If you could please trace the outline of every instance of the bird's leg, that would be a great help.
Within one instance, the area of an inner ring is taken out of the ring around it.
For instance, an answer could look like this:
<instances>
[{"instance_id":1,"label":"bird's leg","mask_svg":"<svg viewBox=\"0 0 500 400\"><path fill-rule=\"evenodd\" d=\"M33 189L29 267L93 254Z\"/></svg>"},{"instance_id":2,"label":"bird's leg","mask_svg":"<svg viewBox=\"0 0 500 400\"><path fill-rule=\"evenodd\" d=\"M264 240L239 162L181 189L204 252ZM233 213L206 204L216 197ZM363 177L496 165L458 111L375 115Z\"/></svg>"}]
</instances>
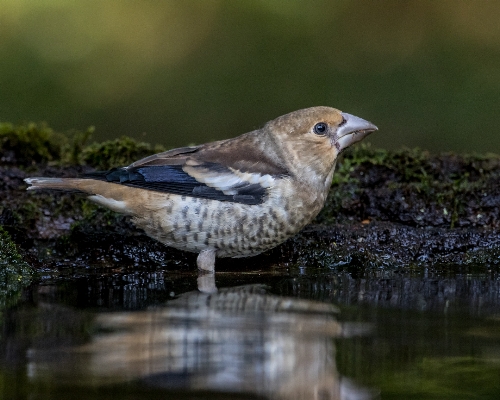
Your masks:
<instances>
[{"instance_id":1,"label":"bird's leg","mask_svg":"<svg viewBox=\"0 0 500 400\"><path fill-rule=\"evenodd\" d=\"M208 250L202 250L197 258L197 264L199 273L197 281L198 285L198 290L203 293L217 293L217 288L215 284L215 259L216 251L212 249Z\"/></svg>"},{"instance_id":2,"label":"bird's leg","mask_svg":"<svg viewBox=\"0 0 500 400\"><path fill-rule=\"evenodd\" d=\"M206 272L214 273L215 271L215 260L216 250L212 249L205 249L200 252L197 258L197 265L199 270Z\"/></svg>"}]
</instances>

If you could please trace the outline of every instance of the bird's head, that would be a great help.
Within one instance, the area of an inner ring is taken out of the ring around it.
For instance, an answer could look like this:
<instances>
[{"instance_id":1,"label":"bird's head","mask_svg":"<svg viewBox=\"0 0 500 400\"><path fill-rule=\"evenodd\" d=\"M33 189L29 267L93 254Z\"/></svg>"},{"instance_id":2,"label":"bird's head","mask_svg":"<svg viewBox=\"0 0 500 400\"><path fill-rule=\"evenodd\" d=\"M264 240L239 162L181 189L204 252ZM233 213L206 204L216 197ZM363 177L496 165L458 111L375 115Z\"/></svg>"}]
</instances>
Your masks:
<instances>
[{"instance_id":1,"label":"bird's head","mask_svg":"<svg viewBox=\"0 0 500 400\"><path fill-rule=\"evenodd\" d=\"M330 107L314 107L296 111L277 118L267 123L264 129L268 131L275 139L278 144L283 150L292 169L310 170L321 175L328 175L333 168L337 157L344 149L357 142L378 129L374 124L355 116Z\"/></svg>"}]
</instances>

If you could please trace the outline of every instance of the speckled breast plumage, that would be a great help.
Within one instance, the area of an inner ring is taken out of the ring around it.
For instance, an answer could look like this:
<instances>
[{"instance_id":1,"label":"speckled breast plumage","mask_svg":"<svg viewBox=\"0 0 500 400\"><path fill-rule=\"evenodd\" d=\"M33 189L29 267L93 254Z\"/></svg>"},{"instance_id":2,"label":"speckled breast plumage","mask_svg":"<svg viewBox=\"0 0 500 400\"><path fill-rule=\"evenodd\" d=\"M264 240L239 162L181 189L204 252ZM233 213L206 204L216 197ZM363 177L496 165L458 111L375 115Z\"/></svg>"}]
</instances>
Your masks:
<instances>
[{"instance_id":1,"label":"speckled breast plumage","mask_svg":"<svg viewBox=\"0 0 500 400\"><path fill-rule=\"evenodd\" d=\"M182 250L197 252L207 249L215 249L218 257L241 257L255 255L272 248L288 239L305 226L319 211L323 207L324 196L319 196L313 204L307 204L296 198L269 195L263 204L251 205L217 201L178 195L166 195L153 192L144 192L148 195L147 204L156 204L155 208L133 218L133 222L150 236L166 245Z\"/></svg>"}]
</instances>

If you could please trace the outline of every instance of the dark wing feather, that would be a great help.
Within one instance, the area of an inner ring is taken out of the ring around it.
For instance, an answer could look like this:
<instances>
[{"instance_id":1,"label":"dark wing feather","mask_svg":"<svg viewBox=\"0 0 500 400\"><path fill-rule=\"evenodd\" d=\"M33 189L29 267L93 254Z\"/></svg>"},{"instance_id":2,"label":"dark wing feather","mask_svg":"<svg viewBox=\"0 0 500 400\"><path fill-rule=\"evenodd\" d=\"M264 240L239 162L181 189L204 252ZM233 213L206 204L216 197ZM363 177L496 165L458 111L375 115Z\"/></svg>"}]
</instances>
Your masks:
<instances>
[{"instance_id":1,"label":"dark wing feather","mask_svg":"<svg viewBox=\"0 0 500 400\"><path fill-rule=\"evenodd\" d=\"M158 166L151 166L119 168L104 172L87 173L84 177L118 183L129 186L199 198L233 202L252 205L263 203L266 192L266 188L258 183L253 183L242 181L230 187L232 194L225 194L223 191L199 181L187 173L182 169L182 165L166 165ZM219 166L212 166L214 172L219 173L225 167Z\"/></svg>"}]
</instances>

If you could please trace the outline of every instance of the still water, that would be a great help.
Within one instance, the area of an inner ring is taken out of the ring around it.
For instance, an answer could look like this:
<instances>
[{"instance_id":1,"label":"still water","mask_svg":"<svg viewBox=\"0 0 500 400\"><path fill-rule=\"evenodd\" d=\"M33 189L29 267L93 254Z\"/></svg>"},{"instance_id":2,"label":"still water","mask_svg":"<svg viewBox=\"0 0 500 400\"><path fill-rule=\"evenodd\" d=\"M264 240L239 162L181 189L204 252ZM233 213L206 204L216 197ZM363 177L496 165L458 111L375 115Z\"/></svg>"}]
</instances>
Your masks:
<instances>
[{"instance_id":1,"label":"still water","mask_svg":"<svg viewBox=\"0 0 500 400\"><path fill-rule=\"evenodd\" d=\"M500 275L497 267L468 271L455 269L418 271L337 270L279 266L268 271L218 272L215 278L189 271L121 269L62 270L56 275L44 276L25 290L20 301L2 314L0 332L0 399L261 399L500 399Z\"/></svg>"}]
</instances>

